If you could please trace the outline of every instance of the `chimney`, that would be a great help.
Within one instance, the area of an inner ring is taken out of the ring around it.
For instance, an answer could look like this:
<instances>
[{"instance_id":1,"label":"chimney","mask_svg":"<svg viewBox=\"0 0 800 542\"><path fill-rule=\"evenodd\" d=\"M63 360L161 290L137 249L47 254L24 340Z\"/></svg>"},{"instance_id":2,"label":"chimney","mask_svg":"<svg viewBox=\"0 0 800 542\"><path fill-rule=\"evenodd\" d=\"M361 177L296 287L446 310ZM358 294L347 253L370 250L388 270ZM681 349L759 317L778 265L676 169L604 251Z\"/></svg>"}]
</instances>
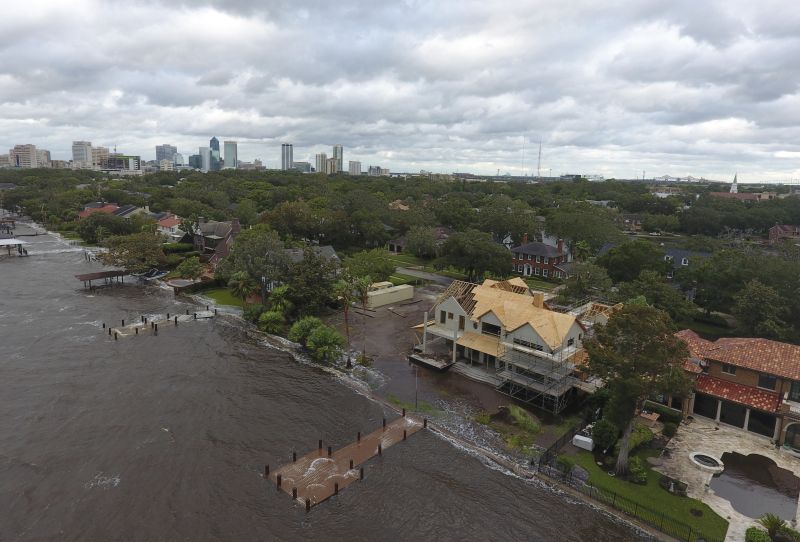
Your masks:
<instances>
[{"instance_id":1,"label":"chimney","mask_svg":"<svg viewBox=\"0 0 800 542\"><path fill-rule=\"evenodd\" d=\"M535 307L542 308L543 308L544 304L544 294L541 292L534 292L533 295L533 299L532 303Z\"/></svg>"},{"instance_id":2,"label":"chimney","mask_svg":"<svg viewBox=\"0 0 800 542\"><path fill-rule=\"evenodd\" d=\"M564 243L563 239L558 239L557 244L557 248L559 256L564 254Z\"/></svg>"},{"instance_id":3,"label":"chimney","mask_svg":"<svg viewBox=\"0 0 800 542\"><path fill-rule=\"evenodd\" d=\"M524 233L522 240L522 243L523 245L528 243L529 242L529 238L528 233Z\"/></svg>"}]
</instances>

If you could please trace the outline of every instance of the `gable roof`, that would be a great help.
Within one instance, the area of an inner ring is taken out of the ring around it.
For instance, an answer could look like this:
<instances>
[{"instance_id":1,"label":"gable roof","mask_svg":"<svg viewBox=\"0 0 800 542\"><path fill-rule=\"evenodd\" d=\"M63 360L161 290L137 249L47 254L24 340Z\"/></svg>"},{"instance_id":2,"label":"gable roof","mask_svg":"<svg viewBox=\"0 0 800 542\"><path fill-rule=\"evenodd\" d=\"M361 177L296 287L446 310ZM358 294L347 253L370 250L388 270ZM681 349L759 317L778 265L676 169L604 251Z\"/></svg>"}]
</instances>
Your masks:
<instances>
[{"instance_id":1,"label":"gable roof","mask_svg":"<svg viewBox=\"0 0 800 542\"><path fill-rule=\"evenodd\" d=\"M485 280L480 286L462 281L454 281L437 301L436 305L453 296L474 322L491 312L507 331L515 331L528 323L552 350L563 344L571 328L577 321L573 315L552 311L544 307L543 296L534 295L521 278L517 277L506 281Z\"/></svg>"},{"instance_id":2,"label":"gable roof","mask_svg":"<svg viewBox=\"0 0 800 542\"><path fill-rule=\"evenodd\" d=\"M514 247L510 249L513 252L550 257L556 257L561 255L558 248L541 242L530 242L525 244Z\"/></svg>"},{"instance_id":3,"label":"gable roof","mask_svg":"<svg viewBox=\"0 0 800 542\"><path fill-rule=\"evenodd\" d=\"M340 259L334 248L330 245L318 246L313 246L308 247L324 259L340 262ZM285 251L289 258L294 263L298 263L304 260L304 248L287 248Z\"/></svg>"}]
</instances>

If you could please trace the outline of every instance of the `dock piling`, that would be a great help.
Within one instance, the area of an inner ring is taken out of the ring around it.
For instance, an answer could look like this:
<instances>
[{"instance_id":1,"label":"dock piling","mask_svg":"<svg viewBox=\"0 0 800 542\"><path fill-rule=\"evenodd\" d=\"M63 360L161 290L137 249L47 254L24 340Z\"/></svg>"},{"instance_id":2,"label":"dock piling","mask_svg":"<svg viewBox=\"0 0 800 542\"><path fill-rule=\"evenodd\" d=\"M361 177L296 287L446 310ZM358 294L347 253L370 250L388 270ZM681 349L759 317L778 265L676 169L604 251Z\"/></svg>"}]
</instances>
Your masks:
<instances>
[{"instance_id":1,"label":"dock piling","mask_svg":"<svg viewBox=\"0 0 800 542\"><path fill-rule=\"evenodd\" d=\"M268 464L266 465L265 466L264 473L264 477L267 478L269 477L270 468Z\"/></svg>"},{"instance_id":2,"label":"dock piling","mask_svg":"<svg viewBox=\"0 0 800 542\"><path fill-rule=\"evenodd\" d=\"M305 501L306 507L306 512L310 512L311 506L311 502L309 498L306 498L306 503Z\"/></svg>"},{"instance_id":3,"label":"dock piling","mask_svg":"<svg viewBox=\"0 0 800 542\"><path fill-rule=\"evenodd\" d=\"M154 334L157 335L158 333L158 324L156 323L154 327Z\"/></svg>"},{"instance_id":4,"label":"dock piling","mask_svg":"<svg viewBox=\"0 0 800 542\"><path fill-rule=\"evenodd\" d=\"M136 329L135 327L135 334L138 335L139 330L138 326Z\"/></svg>"},{"instance_id":5,"label":"dock piling","mask_svg":"<svg viewBox=\"0 0 800 542\"><path fill-rule=\"evenodd\" d=\"M321 452L323 445L323 441L320 439L318 442L318 450L320 450Z\"/></svg>"},{"instance_id":6,"label":"dock piling","mask_svg":"<svg viewBox=\"0 0 800 542\"><path fill-rule=\"evenodd\" d=\"M118 340L118 336L117 332L114 332L114 337L115 341Z\"/></svg>"},{"instance_id":7,"label":"dock piling","mask_svg":"<svg viewBox=\"0 0 800 542\"><path fill-rule=\"evenodd\" d=\"M190 310L186 309L186 315L189 315L189 311Z\"/></svg>"},{"instance_id":8,"label":"dock piling","mask_svg":"<svg viewBox=\"0 0 800 542\"><path fill-rule=\"evenodd\" d=\"M382 425L382 426L385 431L386 427L386 420L387 419L383 418Z\"/></svg>"},{"instance_id":9,"label":"dock piling","mask_svg":"<svg viewBox=\"0 0 800 542\"><path fill-rule=\"evenodd\" d=\"M122 324L122 327L126 326L125 325L125 320L123 319L121 320Z\"/></svg>"},{"instance_id":10,"label":"dock piling","mask_svg":"<svg viewBox=\"0 0 800 542\"><path fill-rule=\"evenodd\" d=\"M361 433L360 430L357 434L357 442L359 442L360 444L361 438Z\"/></svg>"},{"instance_id":11,"label":"dock piling","mask_svg":"<svg viewBox=\"0 0 800 542\"><path fill-rule=\"evenodd\" d=\"M360 467L360 480L363 480L364 478L364 468L362 467Z\"/></svg>"},{"instance_id":12,"label":"dock piling","mask_svg":"<svg viewBox=\"0 0 800 542\"><path fill-rule=\"evenodd\" d=\"M281 488L282 480L282 475L280 474L278 474L276 480L278 490L279 489Z\"/></svg>"},{"instance_id":13,"label":"dock piling","mask_svg":"<svg viewBox=\"0 0 800 542\"><path fill-rule=\"evenodd\" d=\"M378 456L382 456L382 445L383 444L379 443L377 448Z\"/></svg>"},{"instance_id":14,"label":"dock piling","mask_svg":"<svg viewBox=\"0 0 800 542\"><path fill-rule=\"evenodd\" d=\"M404 407L402 410L402 417L405 417L406 415L406 410Z\"/></svg>"},{"instance_id":15,"label":"dock piling","mask_svg":"<svg viewBox=\"0 0 800 542\"><path fill-rule=\"evenodd\" d=\"M338 482L335 482L334 485L334 495L338 495L339 491L339 486Z\"/></svg>"},{"instance_id":16,"label":"dock piling","mask_svg":"<svg viewBox=\"0 0 800 542\"><path fill-rule=\"evenodd\" d=\"M178 318L176 315L174 318L174 325L177 326L178 324Z\"/></svg>"},{"instance_id":17,"label":"dock piling","mask_svg":"<svg viewBox=\"0 0 800 542\"><path fill-rule=\"evenodd\" d=\"M403 433L403 440L405 441L407 438L407 432L404 428Z\"/></svg>"},{"instance_id":18,"label":"dock piling","mask_svg":"<svg viewBox=\"0 0 800 542\"><path fill-rule=\"evenodd\" d=\"M297 460L297 455L296 451L293 451L292 454L292 460L294 464Z\"/></svg>"},{"instance_id":19,"label":"dock piling","mask_svg":"<svg viewBox=\"0 0 800 542\"><path fill-rule=\"evenodd\" d=\"M427 428L427 424L428 424L427 418L424 418L423 421L423 427L426 428Z\"/></svg>"},{"instance_id":20,"label":"dock piling","mask_svg":"<svg viewBox=\"0 0 800 542\"><path fill-rule=\"evenodd\" d=\"M104 329L106 328L106 324L104 322L102 325L103 330Z\"/></svg>"},{"instance_id":21,"label":"dock piling","mask_svg":"<svg viewBox=\"0 0 800 542\"><path fill-rule=\"evenodd\" d=\"M293 499L297 499L297 489L298 488L294 487L292 489L292 497Z\"/></svg>"},{"instance_id":22,"label":"dock piling","mask_svg":"<svg viewBox=\"0 0 800 542\"><path fill-rule=\"evenodd\" d=\"M108 329L108 335L111 336L112 334L112 329L110 326Z\"/></svg>"},{"instance_id":23,"label":"dock piling","mask_svg":"<svg viewBox=\"0 0 800 542\"><path fill-rule=\"evenodd\" d=\"M352 470L354 466L354 463L352 459L350 459L349 464L349 469Z\"/></svg>"},{"instance_id":24,"label":"dock piling","mask_svg":"<svg viewBox=\"0 0 800 542\"><path fill-rule=\"evenodd\" d=\"M328 457L331 457L332 455L332 447L330 446L329 445L327 449L328 455Z\"/></svg>"}]
</instances>

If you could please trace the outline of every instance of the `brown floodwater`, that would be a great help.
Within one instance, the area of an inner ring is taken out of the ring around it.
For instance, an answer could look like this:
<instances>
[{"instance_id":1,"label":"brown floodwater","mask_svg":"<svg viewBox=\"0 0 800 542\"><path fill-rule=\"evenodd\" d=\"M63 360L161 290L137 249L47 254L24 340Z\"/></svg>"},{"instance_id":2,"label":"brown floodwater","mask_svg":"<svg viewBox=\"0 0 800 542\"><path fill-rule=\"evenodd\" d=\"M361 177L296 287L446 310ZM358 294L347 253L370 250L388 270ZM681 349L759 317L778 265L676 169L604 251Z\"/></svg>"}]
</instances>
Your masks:
<instances>
[{"instance_id":1,"label":"brown floodwater","mask_svg":"<svg viewBox=\"0 0 800 542\"><path fill-rule=\"evenodd\" d=\"M388 413L330 372L299 362L291 353L271 346L231 316L186 323L171 329L115 341L102 332L102 325L149 315L180 312L192 306L163 289L131 285L89 293L72 275L101 269L85 261L82 251L50 236L27 238L30 257L0 260L0 541L170 540L504 540L615 541L642 540L641 535L592 508L494 468L430 432L424 430L366 463L367 477L308 513L262 476L265 463L280 465L290 460L292 450L303 452L315 449L319 438L337 448L351 442L356 431L372 431Z\"/></svg>"}]
</instances>

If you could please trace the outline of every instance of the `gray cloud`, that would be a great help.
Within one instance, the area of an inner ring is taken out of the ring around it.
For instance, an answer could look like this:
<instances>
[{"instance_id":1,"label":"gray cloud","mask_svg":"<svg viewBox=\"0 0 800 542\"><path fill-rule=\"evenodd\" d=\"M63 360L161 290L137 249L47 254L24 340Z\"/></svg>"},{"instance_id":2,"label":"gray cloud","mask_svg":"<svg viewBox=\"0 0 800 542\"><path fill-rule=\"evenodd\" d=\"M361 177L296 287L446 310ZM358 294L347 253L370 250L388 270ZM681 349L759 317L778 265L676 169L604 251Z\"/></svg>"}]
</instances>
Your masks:
<instances>
[{"instance_id":1,"label":"gray cloud","mask_svg":"<svg viewBox=\"0 0 800 542\"><path fill-rule=\"evenodd\" d=\"M76 0L67 4L33 0L6 6L0 24L0 149L28 141L51 150L56 158L68 158L72 139L87 139L152 158L155 144L172 141L187 156L213 136L240 140L240 159L262 158L273 168L278 163L280 142L293 141L296 156L309 158L337 142L345 145L346 158L400 170L521 172L526 145L525 170L532 171L539 139L543 141L542 167L555 173L578 172L621 176L674 174L729 178L735 170L746 180L800 178L800 35L800 14L779 0L743 1L581 0L565 3L530 0L477 1L345 0L189 2Z\"/></svg>"}]
</instances>

